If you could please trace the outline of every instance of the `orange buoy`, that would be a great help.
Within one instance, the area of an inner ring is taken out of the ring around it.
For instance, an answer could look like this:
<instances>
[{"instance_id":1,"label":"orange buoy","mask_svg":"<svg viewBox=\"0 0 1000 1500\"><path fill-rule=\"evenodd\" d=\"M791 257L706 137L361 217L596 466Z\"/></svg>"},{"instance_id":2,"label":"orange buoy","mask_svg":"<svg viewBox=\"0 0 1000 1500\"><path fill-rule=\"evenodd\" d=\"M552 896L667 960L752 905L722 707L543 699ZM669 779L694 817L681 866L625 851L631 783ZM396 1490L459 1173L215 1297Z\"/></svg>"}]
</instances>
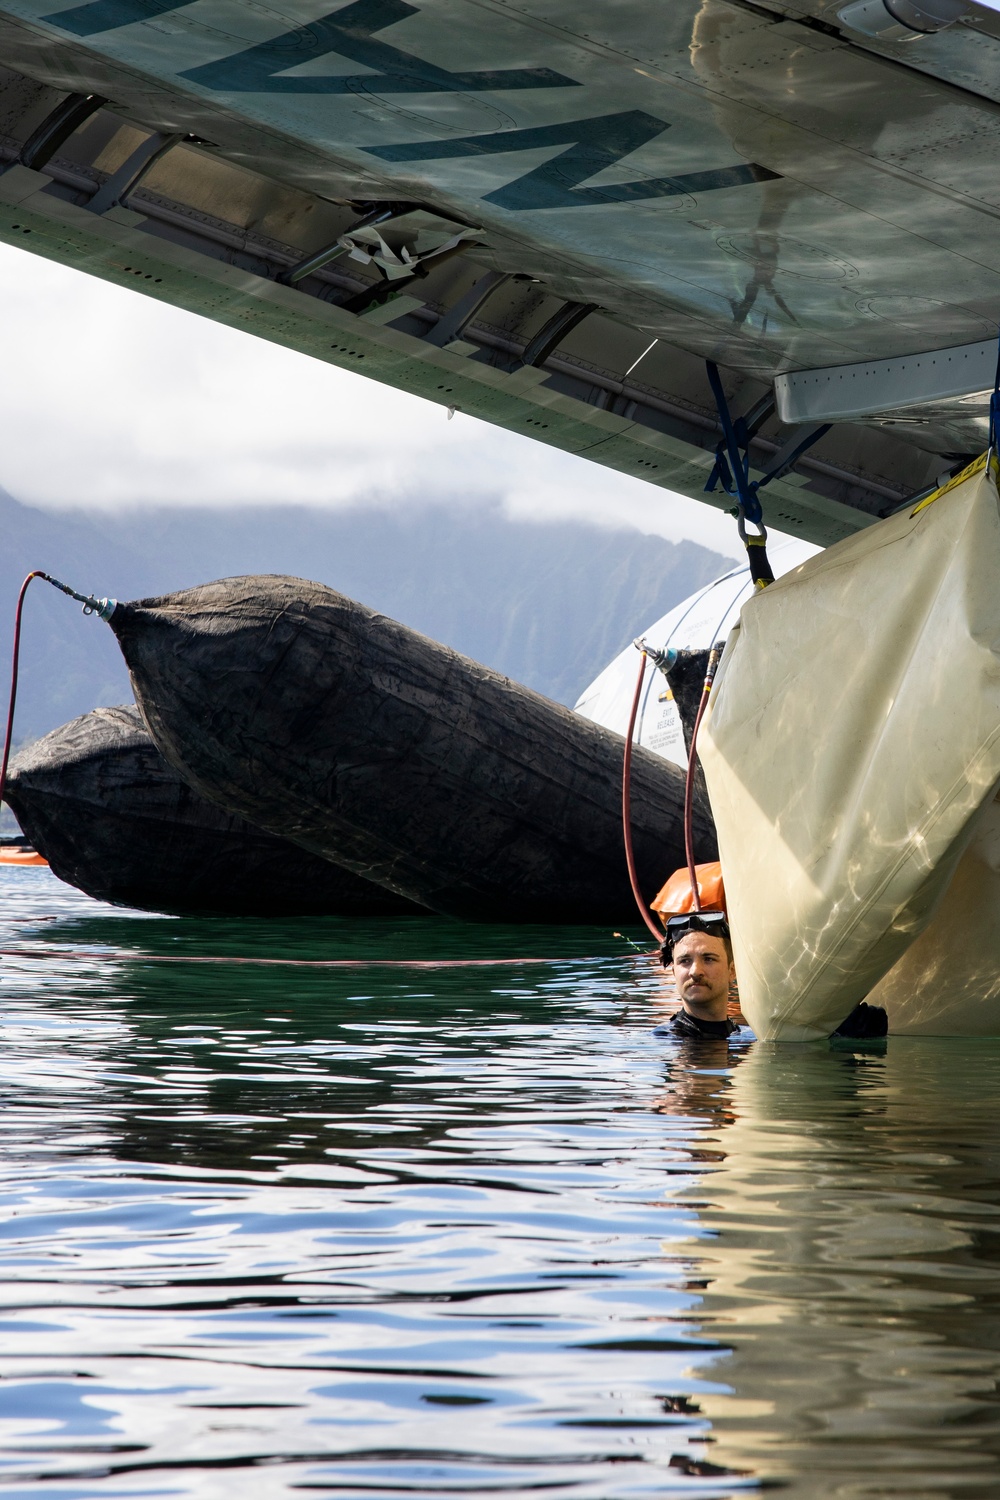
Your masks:
<instances>
[{"instance_id":1,"label":"orange buoy","mask_svg":"<svg viewBox=\"0 0 1000 1500\"><path fill-rule=\"evenodd\" d=\"M692 892L689 872L686 866L677 870L672 874L651 903L652 910L664 918L687 913L693 910ZM695 866L700 905L701 911L725 911L725 893L720 862L712 862Z\"/></svg>"},{"instance_id":2,"label":"orange buoy","mask_svg":"<svg viewBox=\"0 0 1000 1500\"><path fill-rule=\"evenodd\" d=\"M22 846L0 846L0 865L25 866L48 866L48 861L34 849Z\"/></svg>"}]
</instances>

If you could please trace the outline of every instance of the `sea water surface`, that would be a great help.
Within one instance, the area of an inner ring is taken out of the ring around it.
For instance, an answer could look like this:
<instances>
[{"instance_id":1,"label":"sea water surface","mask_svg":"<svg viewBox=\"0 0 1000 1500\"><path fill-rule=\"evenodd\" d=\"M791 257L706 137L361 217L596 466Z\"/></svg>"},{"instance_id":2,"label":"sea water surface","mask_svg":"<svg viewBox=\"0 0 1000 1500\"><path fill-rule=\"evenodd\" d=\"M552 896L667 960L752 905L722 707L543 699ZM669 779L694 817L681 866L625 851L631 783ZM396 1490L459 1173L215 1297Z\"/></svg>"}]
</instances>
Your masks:
<instances>
[{"instance_id":1,"label":"sea water surface","mask_svg":"<svg viewBox=\"0 0 1000 1500\"><path fill-rule=\"evenodd\" d=\"M777 1487L790 1497L983 1497L1000 1495L1000 1042L890 1038L884 1047L669 1045L652 1033L668 997L651 959L602 929L467 928L431 918L384 922L175 920L113 910L60 885L45 869L0 869L0 1497L374 1497L530 1495L606 1500L660 1496L734 1497ZM359 960L340 969L190 963L212 956ZM545 962L487 967L375 967L368 960L528 958Z\"/></svg>"}]
</instances>

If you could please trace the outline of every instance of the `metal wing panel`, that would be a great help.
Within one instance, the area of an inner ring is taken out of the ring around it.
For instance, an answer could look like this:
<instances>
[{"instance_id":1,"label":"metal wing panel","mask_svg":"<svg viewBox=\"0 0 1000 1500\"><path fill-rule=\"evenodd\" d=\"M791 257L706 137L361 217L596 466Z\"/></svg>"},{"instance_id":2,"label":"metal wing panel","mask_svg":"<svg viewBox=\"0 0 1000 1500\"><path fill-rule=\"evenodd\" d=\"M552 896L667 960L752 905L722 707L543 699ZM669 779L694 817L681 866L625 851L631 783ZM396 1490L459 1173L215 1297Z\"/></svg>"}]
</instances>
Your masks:
<instances>
[{"instance_id":1,"label":"metal wing panel","mask_svg":"<svg viewBox=\"0 0 1000 1500\"><path fill-rule=\"evenodd\" d=\"M655 70L569 32L566 7L546 7L545 29L465 0L432 0L417 10L391 3L366 5L371 60L381 47L444 65L448 76L475 80L477 62L490 58L489 76L545 70L557 81L547 86L393 93L402 85L331 51L341 33L318 26L315 7L288 4L271 10L200 0L178 12L88 35L87 50L228 117L284 135L349 174L355 196L426 195L467 221L511 237L561 268L569 292L633 314L643 327L678 340L678 321L695 320L687 342L703 354L714 330L724 359L763 371L831 360L830 341L842 342L845 357L903 352L890 323L858 307L867 298L899 294L900 229L917 238L905 251L908 293L926 296L962 273L965 303L998 296L998 250L947 267L963 234L961 193L949 188L946 214L914 192L916 173L893 161L893 138L919 128L922 139L940 134L934 106L977 115L973 127L988 146L998 126L979 106L934 99L932 82L904 90L881 62L828 44L793 23L773 26L724 2L673 6L671 48ZM5 7L58 36L84 6L51 13L45 0ZM623 33L650 18L645 4L614 8ZM762 182L724 178L755 163L780 177ZM575 29L606 7L574 4ZM307 185L315 191L339 187L312 171ZM613 158L594 174L572 159L574 147L589 165ZM336 84L341 92L298 92ZM299 178L291 152L284 167Z\"/></svg>"},{"instance_id":2,"label":"metal wing panel","mask_svg":"<svg viewBox=\"0 0 1000 1500\"><path fill-rule=\"evenodd\" d=\"M386 228L385 253L408 264L451 234L459 260L427 277L406 316L368 310L396 327L364 338L408 350L379 377L406 384L418 366L448 370L438 398L504 405L542 439L698 493L717 432L701 361L711 357L727 367L734 400L753 401L776 374L889 358L986 338L1000 305L999 197L984 166L1000 144L1000 114L992 103L835 34L823 4L797 5L798 18L736 0L675 0L667 9L641 0L541 0L515 6L492 0L356 0L251 6L243 0L93 0L53 12L50 0L1 0L0 37L7 61L52 90L96 91L114 100L65 144L54 183L36 193L32 211L54 224L85 203L153 132L191 133L214 147L177 147L158 158L122 222L145 239L172 237L196 258L185 271L191 306L231 321L261 319L276 275L342 235L355 203L406 199L429 210ZM925 454L960 452L980 441L976 415L930 401L901 429L836 428L773 494L775 506L820 539L870 520L887 502L932 477ZM502 285L440 367L424 336L488 268L520 279ZM545 362L548 380L515 388L520 358L562 300L599 306ZM346 300L351 281L324 274L302 282L284 340L295 342L324 302ZM37 121L23 77L0 89L12 157ZM214 271L194 269L198 253L228 257L265 284L219 293ZM82 220L61 256L116 276L110 248L88 253ZM379 264L370 260L351 296L368 299ZM773 420L758 440L775 453L785 438ZM549 423L522 412L548 403Z\"/></svg>"}]
</instances>

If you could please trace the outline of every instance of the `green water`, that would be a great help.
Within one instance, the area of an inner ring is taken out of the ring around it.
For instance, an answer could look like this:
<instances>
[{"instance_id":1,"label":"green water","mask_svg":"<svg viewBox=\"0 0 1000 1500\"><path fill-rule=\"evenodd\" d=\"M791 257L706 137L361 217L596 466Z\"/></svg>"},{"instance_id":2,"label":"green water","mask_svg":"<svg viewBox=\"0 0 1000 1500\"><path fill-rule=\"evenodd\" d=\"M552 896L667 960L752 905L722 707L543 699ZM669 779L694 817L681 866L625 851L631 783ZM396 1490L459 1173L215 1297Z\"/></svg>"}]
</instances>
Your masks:
<instances>
[{"instance_id":1,"label":"green water","mask_svg":"<svg viewBox=\"0 0 1000 1500\"><path fill-rule=\"evenodd\" d=\"M1000 1042L889 1039L884 1051L750 1044L677 1049L651 1034L666 1002L661 972L606 931L466 928L443 922L190 922L111 912L32 869L0 872L1 945L39 955L0 960L0 1497L356 1497L546 1495L602 1500L674 1495L731 1496L779 1485L789 1497L994 1496L1000 1493L998 1293ZM240 967L154 960L227 955L358 959L543 958L539 964L466 969Z\"/></svg>"}]
</instances>

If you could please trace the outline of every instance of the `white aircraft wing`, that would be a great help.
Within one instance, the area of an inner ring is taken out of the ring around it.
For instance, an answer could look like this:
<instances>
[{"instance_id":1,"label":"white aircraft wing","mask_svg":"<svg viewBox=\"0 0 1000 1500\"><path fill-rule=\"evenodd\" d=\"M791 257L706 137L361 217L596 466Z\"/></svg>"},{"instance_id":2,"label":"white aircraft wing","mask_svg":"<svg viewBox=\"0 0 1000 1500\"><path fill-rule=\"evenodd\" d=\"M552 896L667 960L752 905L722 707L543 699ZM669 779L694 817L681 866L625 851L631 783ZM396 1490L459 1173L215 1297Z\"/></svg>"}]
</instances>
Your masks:
<instances>
[{"instance_id":1,"label":"white aircraft wing","mask_svg":"<svg viewBox=\"0 0 1000 1500\"><path fill-rule=\"evenodd\" d=\"M928 489L984 447L1000 305L1000 14L973 0L669 0L267 0L0 0L0 238L725 509L735 504L715 455L723 433L708 366L714 365L760 492L766 522L820 545L845 537Z\"/></svg>"}]
</instances>

